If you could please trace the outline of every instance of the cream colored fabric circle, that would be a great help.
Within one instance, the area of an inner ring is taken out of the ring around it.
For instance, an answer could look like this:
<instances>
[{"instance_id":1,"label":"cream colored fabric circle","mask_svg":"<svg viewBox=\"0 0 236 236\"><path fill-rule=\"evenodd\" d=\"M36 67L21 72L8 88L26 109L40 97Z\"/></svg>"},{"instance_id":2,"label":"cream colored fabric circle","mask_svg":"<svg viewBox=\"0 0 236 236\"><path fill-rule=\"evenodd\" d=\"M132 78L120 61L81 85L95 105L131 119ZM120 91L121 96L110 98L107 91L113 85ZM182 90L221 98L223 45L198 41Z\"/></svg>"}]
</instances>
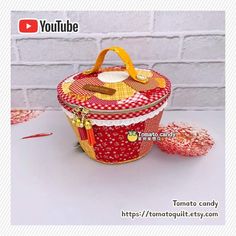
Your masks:
<instances>
[{"instance_id":1,"label":"cream colored fabric circle","mask_svg":"<svg viewBox=\"0 0 236 236\"><path fill-rule=\"evenodd\" d=\"M103 82L108 83L114 83L121 82L128 78L129 76L129 74L125 71L106 71L108 72L103 72L99 74L98 75L98 79Z\"/></svg>"}]
</instances>

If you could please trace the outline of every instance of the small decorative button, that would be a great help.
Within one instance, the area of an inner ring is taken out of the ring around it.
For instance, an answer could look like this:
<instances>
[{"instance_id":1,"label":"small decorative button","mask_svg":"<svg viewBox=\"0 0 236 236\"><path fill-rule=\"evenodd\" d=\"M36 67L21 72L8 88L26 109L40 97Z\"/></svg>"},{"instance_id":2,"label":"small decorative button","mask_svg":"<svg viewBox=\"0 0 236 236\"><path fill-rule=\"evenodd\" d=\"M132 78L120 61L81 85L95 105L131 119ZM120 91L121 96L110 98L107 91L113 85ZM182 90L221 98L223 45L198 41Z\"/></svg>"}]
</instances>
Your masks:
<instances>
[{"instance_id":1,"label":"small decorative button","mask_svg":"<svg viewBox=\"0 0 236 236\"><path fill-rule=\"evenodd\" d=\"M83 74L90 74L94 71L92 69L88 69L88 70L83 71Z\"/></svg>"}]
</instances>

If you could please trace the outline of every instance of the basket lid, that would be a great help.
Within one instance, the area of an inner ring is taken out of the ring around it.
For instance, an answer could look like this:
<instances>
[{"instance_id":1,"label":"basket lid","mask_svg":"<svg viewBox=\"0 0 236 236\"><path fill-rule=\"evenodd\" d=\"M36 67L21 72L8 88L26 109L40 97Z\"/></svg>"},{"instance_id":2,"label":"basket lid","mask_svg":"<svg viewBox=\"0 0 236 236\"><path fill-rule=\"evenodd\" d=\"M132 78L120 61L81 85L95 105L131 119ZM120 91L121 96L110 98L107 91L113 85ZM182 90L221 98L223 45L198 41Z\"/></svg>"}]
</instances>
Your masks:
<instances>
[{"instance_id":1,"label":"basket lid","mask_svg":"<svg viewBox=\"0 0 236 236\"><path fill-rule=\"evenodd\" d=\"M89 109L106 111L119 110L138 109L155 103L156 108L164 103L170 95L171 87L170 81L165 77L155 71L146 69L140 69L134 68L131 64L124 60L126 67L113 67L101 68L101 65L97 67L96 66L100 57L98 57L96 64L91 70L78 73L68 77L59 84L57 89L59 101L65 106L72 107L81 106ZM131 67L135 71L135 75L130 72L129 68Z\"/></svg>"}]
</instances>

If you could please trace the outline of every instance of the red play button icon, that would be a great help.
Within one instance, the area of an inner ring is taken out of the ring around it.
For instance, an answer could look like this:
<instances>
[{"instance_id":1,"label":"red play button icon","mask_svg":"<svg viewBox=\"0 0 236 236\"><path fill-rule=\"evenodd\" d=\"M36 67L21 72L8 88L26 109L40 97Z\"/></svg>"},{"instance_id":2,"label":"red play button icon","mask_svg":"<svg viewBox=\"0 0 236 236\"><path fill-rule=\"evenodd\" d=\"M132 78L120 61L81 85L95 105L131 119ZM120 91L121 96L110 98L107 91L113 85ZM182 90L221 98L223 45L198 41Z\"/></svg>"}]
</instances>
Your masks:
<instances>
[{"instance_id":1,"label":"red play button icon","mask_svg":"<svg viewBox=\"0 0 236 236\"><path fill-rule=\"evenodd\" d=\"M20 33L36 33L38 30L38 23L37 19L20 19L18 25L18 29Z\"/></svg>"}]
</instances>

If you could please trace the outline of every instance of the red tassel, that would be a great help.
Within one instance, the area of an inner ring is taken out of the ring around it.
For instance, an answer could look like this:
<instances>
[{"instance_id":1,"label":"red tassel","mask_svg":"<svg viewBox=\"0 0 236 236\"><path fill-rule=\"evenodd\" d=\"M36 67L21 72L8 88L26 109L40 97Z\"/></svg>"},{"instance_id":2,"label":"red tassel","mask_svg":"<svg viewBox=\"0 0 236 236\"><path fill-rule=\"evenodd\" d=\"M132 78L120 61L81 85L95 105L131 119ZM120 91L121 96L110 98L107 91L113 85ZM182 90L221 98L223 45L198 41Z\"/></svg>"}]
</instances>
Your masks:
<instances>
[{"instance_id":1,"label":"red tassel","mask_svg":"<svg viewBox=\"0 0 236 236\"><path fill-rule=\"evenodd\" d=\"M89 144L92 146L94 146L95 142L96 143L93 129L92 125L90 121L86 120L85 125L86 130Z\"/></svg>"},{"instance_id":2,"label":"red tassel","mask_svg":"<svg viewBox=\"0 0 236 236\"><path fill-rule=\"evenodd\" d=\"M74 122L77 128L78 128L78 132L81 140L87 140L87 134L84 126L82 121L78 118L74 121Z\"/></svg>"},{"instance_id":3,"label":"red tassel","mask_svg":"<svg viewBox=\"0 0 236 236\"><path fill-rule=\"evenodd\" d=\"M81 140L87 140L88 139L87 134L87 133L84 127L80 128L82 127L78 127L78 130Z\"/></svg>"},{"instance_id":4,"label":"red tassel","mask_svg":"<svg viewBox=\"0 0 236 236\"><path fill-rule=\"evenodd\" d=\"M96 143L94 134L93 129L92 127L91 129L85 130L87 131L88 141L91 146L94 146L95 142Z\"/></svg>"}]
</instances>

